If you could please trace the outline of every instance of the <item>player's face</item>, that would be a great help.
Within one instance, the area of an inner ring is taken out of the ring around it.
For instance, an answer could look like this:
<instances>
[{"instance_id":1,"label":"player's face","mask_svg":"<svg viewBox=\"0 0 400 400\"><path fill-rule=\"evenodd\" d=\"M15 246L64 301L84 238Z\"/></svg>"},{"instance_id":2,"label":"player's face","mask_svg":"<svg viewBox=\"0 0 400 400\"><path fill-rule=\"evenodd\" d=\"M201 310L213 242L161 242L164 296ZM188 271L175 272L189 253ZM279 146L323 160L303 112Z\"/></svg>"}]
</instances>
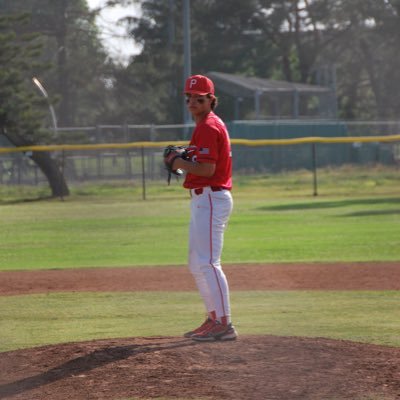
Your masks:
<instances>
[{"instance_id":1,"label":"player's face","mask_svg":"<svg viewBox=\"0 0 400 400\"><path fill-rule=\"evenodd\" d=\"M193 115L197 115L205 113L210 111L211 110L211 106L212 98L208 97L204 95L190 94L186 94L186 102L189 110Z\"/></svg>"}]
</instances>

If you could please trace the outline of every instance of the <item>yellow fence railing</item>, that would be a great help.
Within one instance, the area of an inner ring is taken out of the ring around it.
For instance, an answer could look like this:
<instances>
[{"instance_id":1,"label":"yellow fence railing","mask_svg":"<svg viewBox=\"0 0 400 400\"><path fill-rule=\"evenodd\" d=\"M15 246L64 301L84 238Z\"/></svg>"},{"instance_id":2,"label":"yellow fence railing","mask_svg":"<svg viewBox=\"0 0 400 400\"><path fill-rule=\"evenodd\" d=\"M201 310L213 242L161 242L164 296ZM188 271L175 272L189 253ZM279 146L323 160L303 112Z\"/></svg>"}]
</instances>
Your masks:
<instances>
[{"instance_id":1,"label":"yellow fence railing","mask_svg":"<svg viewBox=\"0 0 400 400\"><path fill-rule=\"evenodd\" d=\"M49 145L20 146L18 147L0 147L0 154L20 152L64 151L83 150L118 149L151 148L161 148L171 144L178 145L187 145L188 141L162 141L156 142L144 141L142 142L118 143L84 144L71 144ZM307 137L288 139L232 139L231 142L234 145L238 145L254 147L261 146L268 146L291 145L313 143L367 143L390 142L395 142L400 141L400 135L389 135L385 136L341 137Z\"/></svg>"}]
</instances>

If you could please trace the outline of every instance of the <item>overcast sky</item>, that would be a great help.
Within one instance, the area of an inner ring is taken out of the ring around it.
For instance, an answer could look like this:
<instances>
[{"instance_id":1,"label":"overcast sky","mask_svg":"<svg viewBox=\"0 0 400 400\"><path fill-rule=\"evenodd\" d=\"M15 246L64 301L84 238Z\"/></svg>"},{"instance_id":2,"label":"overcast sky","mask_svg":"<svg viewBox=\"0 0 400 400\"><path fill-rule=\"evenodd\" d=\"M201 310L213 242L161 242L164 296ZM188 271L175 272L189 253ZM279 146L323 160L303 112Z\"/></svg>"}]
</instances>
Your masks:
<instances>
[{"instance_id":1,"label":"overcast sky","mask_svg":"<svg viewBox=\"0 0 400 400\"><path fill-rule=\"evenodd\" d=\"M101 38L111 57L117 61L125 64L132 55L136 54L140 51L140 47L136 46L132 39L125 39L122 37L126 36L126 31L124 26L118 26L116 21L128 15L137 15L141 12L138 6L128 6L126 7L113 7L103 11L97 19L96 22L101 32ZM106 0L87 0L87 3L90 9L97 8L105 4Z\"/></svg>"}]
</instances>

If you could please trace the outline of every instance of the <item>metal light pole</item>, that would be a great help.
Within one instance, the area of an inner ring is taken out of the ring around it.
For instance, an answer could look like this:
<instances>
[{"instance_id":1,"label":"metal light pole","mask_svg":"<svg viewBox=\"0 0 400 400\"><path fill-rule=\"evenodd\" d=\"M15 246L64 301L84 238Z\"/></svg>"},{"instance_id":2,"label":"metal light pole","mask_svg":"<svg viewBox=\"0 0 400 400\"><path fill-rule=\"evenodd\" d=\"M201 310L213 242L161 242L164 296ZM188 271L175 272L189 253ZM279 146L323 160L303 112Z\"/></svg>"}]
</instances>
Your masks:
<instances>
[{"instance_id":1,"label":"metal light pole","mask_svg":"<svg viewBox=\"0 0 400 400\"><path fill-rule=\"evenodd\" d=\"M186 79L191 75L191 45L190 22L190 0L183 0L183 30L184 52L183 84L185 84ZM191 119L190 114L184 100L183 108L184 124L186 125L191 123ZM185 139L187 136L188 129L186 126L184 129L184 133Z\"/></svg>"},{"instance_id":2,"label":"metal light pole","mask_svg":"<svg viewBox=\"0 0 400 400\"><path fill-rule=\"evenodd\" d=\"M48 103L52 119L54 132L54 135L57 136L58 127L57 126L57 120L56 116L55 111L49 99L48 93L47 92L37 77L33 77L32 80L35 85L39 89L41 93L46 99Z\"/></svg>"}]
</instances>

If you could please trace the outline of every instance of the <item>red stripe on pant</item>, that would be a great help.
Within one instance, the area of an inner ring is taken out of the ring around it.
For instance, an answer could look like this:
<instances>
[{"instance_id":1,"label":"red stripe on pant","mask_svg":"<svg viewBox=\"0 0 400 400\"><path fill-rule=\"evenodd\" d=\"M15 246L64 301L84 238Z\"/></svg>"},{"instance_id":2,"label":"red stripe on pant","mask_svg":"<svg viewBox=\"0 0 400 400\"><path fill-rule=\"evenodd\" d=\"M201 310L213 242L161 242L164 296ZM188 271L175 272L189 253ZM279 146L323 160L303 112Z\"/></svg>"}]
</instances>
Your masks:
<instances>
[{"instance_id":1,"label":"red stripe on pant","mask_svg":"<svg viewBox=\"0 0 400 400\"><path fill-rule=\"evenodd\" d=\"M215 278L217 282L220 294L220 298L221 302L223 315L220 317L224 316L225 312L225 306L223 296L223 294L217 272L215 267L212 261L213 255L213 239L212 230L213 210L213 205L211 196L210 194L208 195L210 206L210 218L209 223L210 229L209 233L210 243L210 258L209 262L211 267L212 267L214 272Z\"/></svg>"}]
</instances>

